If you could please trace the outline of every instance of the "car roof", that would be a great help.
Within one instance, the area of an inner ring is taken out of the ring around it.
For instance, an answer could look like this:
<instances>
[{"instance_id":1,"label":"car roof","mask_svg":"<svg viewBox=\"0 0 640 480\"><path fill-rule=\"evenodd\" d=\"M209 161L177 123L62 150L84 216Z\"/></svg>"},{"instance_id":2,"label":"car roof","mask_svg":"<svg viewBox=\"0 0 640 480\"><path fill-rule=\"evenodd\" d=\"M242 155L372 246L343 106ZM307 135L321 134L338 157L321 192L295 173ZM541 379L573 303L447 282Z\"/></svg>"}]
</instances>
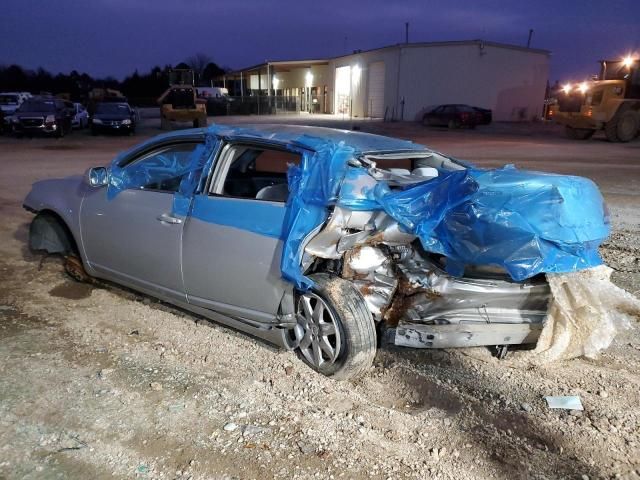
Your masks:
<instances>
[{"instance_id":1,"label":"car roof","mask_svg":"<svg viewBox=\"0 0 640 480\"><path fill-rule=\"evenodd\" d=\"M328 146L342 143L346 146L353 148L357 153L372 152L428 151L427 147L410 141L361 132L323 127L275 124L244 124L242 125L214 125L209 128L179 130L154 137L145 143L150 144L169 140L201 136L205 137L209 134L226 137L244 137L280 143L288 143L314 150L323 145Z\"/></svg>"}]
</instances>

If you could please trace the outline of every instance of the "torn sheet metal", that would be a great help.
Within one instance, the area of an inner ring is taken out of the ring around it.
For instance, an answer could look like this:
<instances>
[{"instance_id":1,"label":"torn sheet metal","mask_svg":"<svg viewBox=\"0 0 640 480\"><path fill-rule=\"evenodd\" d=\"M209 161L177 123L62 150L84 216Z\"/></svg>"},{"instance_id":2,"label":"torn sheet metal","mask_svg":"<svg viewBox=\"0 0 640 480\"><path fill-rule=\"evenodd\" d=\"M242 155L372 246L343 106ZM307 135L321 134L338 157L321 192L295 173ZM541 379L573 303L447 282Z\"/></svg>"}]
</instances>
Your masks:
<instances>
[{"instance_id":1,"label":"torn sheet metal","mask_svg":"<svg viewBox=\"0 0 640 480\"><path fill-rule=\"evenodd\" d=\"M542 324L518 323L491 323L491 324L475 322L476 323L466 323L438 325L402 323L397 326L394 341L395 345L414 348L463 348L490 345L529 344L536 342L542 329Z\"/></svg>"}]
</instances>

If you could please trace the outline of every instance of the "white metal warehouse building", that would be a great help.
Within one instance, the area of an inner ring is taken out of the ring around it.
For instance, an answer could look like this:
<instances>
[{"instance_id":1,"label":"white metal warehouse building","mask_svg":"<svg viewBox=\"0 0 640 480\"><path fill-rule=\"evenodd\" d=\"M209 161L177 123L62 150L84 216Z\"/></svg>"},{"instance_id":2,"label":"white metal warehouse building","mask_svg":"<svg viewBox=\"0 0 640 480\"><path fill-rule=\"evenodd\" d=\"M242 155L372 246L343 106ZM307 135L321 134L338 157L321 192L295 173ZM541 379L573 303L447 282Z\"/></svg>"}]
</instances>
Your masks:
<instances>
[{"instance_id":1,"label":"white metal warehouse building","mask_svg":"<svg viewBox=\"0 0 640 480\"><path fill-rule=\"evenodd\" d=\"M442 104L467 104L493 110L493 119L499 121L526 121L542 115L549 67L549 51L479 40L400 44L328 59L267 62L226 75L225 79L232 95L300 99L295 102L297 110L360 117L375 117L399 120L419 120L427 107Z\"/></svg>"}]
</instances>

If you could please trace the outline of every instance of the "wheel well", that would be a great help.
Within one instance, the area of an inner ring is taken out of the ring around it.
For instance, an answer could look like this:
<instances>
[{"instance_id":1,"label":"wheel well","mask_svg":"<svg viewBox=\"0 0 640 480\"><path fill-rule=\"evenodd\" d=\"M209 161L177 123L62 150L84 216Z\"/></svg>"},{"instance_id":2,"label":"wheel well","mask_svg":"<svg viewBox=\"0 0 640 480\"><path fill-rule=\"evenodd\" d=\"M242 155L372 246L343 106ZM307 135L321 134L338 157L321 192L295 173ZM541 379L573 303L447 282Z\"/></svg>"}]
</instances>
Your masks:
<instances>
[{"instance_id":1,"label":"wheel well","mask_svg":"<svg viewBox=\"0 0 640 480\"><path fill-rule=\"evenodd\" d=\"M73 235L63 219L56 212L49 210L42 210L37 213L30 226L29 233L29 246L32 251L45 251L50 254L76 254L80 253Z\"/></svg>"}]
</instances>

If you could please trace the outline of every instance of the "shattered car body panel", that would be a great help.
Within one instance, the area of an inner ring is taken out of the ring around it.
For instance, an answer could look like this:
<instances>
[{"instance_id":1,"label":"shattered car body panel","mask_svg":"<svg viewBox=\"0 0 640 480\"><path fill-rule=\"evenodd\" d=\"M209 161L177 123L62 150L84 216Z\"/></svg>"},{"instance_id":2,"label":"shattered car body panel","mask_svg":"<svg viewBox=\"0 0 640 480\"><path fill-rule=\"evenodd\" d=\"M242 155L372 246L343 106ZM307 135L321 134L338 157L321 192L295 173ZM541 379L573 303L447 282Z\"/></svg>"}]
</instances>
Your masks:
<instances>
[{"instance_id":1,"label":"shattered car body panel","mask_svg":"<svg viewBox=\"0 0 640 480\"><path fill-rule=\"evenodd\" d=\"M601 264L596 248L610 231L603 200L593 182L581 178L523 172L515 169L481 170L411 142L362 133L321 128L259 125L242 127L220 126L161 135L117 157L111 165L107 189L93 190L79 183L64 194L78 197L83 210L70 228L88 272L136 288L292 349L299 346L288 333L296 328L296 294L315 289L311 274L328 272L355 284L375 321L396 330L395 341L398 345L429 348L535 343L546 317L550 291L543 273L576 271ZM286 203L255 198L242 200L226 194L220 182L232 145L251 145L296 153L300 163L288 167L285 177L289 192ZM111 241L114 251L107 251L100 266L86 252L103 253L105 238L121 222L102 213L117 207L128 215L127 199L143 196L133 208L144 207L134 222L142 226L146 221L154 233L129 231L134 240L139 233L136 262L122 262L120 231ZM166 144L190 141L198 144L189 156L161 154L148 164L133 161ZM162 185L175 178L180 179L172 191L141 193L145 185ZM127 268L136 263L136 271L119 274L114 267L117 259ZM38 212L41 208L30 200L44 196L32 191L24 205ZM172 233L159 252L152 247L167 231ZM156 270L143 268L147 260ZM172 276L171 283L157 284Z\"/></svg>"}]
</instances>

